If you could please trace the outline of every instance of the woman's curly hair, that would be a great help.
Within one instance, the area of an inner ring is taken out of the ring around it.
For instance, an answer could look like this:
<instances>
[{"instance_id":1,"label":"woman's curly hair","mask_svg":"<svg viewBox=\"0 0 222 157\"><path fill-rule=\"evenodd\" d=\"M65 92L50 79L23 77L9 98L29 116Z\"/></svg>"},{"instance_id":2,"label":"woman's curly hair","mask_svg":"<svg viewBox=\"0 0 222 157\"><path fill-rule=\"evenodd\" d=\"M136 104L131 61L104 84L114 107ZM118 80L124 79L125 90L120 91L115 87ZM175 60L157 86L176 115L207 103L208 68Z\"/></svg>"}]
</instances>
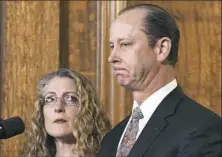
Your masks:
<instances>
[{"instance_id":1,"label":"woman's curly hair","mask_svg":"<svg viewBox=\"0 0 222 157\"><path fill-rule=\"evenodd\" d=\"M35 110L31 120L31 127L27 137L26 146L25 144L21 157L54 157L56 153L56 148L53 137L50 136L46 131L44 126L43 105L41 102L41 98L43 97L43 91L45 87L53 78L58 77L66 77L71 78L75 82L76 88L76 92L79 97L80 110L74 120L73 125L73 135L76 141L76 142L73 146L73 157L94 157L99 150L102 139L106 133L111 128L111 124L105 112L103 112L101 103L97 97L96 93L90 82L82 75L76 72L64 68L49 74L45 76L39 81L38 90L38 99L35 103Z\"/></svg>"}]
</instances>

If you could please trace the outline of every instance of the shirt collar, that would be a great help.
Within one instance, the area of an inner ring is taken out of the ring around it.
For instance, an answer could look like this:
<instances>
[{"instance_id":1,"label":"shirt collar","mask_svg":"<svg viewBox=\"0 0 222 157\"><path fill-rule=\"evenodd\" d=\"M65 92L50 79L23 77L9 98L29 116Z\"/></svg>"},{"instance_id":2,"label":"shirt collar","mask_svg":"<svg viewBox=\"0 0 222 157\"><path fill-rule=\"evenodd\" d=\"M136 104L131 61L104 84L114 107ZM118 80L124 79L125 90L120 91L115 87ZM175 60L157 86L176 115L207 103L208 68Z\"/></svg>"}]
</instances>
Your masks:
<instances>
[{"instance_id":1,"label":"shirt collar","mask_svg":"<svg viewBox=\"0 0 222 157\"><path fill-rule=\"evenodd\" d=\"M164 86L149 96L140 106L140 108L145 118L146 115L152 115L158 106L165 97L172 91L177 87L177 81L175 78L174 80ZM137 107L138 106L139 106L137 102L134 99L132 111L133 111L133 109Z\"/></svg>"}]
</instances>

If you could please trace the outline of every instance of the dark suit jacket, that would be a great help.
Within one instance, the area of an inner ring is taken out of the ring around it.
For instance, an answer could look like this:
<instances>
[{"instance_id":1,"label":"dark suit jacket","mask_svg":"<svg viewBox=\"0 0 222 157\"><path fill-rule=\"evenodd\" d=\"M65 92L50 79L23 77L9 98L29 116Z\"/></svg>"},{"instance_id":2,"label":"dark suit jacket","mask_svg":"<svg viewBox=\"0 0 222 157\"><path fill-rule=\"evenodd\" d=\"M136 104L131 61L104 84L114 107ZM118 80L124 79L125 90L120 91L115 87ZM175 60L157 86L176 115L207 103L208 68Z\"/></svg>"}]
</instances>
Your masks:
<instances>
[{"instance_id":1,"label":"dark suit jacket","mask_svg":"<svg viewBox=\"0 0 222 157\"><path fill-rule=\"evenodd\" d=\"M222 157L221 149L222 145L221 134L221 117L200 105L185 95L179 87L177 87L162 101L144 128L130 152L128 157ZM110 131L104 138L102 142L101 148L96 157L115 157L117 149L118 144L125 127L130 117L128 117L121 122Z\"/></svg>"}]
</instances>

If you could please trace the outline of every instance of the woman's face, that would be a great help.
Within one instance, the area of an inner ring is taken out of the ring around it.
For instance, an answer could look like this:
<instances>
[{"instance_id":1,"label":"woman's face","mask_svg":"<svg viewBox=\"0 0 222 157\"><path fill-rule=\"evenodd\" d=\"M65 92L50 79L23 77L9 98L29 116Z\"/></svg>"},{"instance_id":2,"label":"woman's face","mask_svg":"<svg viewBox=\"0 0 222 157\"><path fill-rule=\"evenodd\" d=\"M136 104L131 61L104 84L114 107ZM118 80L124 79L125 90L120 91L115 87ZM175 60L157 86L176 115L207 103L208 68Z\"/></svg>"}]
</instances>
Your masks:
<instances>
[{"instance_id":1,"label":"woman's face","mask_svg":"<svg viewBox=\"0 0 222 157\"><path fill-rule=\"evenodd\" d=\"M64 138L73 136L72 132L73 130L72 124L79 110L79 106L78 97L76 93L75 94L76 88L75 84L73 80L67 77L54 77L48 84L45 88L44 91L44 104L43 108L44 122L45 128L47 133L51 136L57 138Z\"/></svg>"}]
</instances>

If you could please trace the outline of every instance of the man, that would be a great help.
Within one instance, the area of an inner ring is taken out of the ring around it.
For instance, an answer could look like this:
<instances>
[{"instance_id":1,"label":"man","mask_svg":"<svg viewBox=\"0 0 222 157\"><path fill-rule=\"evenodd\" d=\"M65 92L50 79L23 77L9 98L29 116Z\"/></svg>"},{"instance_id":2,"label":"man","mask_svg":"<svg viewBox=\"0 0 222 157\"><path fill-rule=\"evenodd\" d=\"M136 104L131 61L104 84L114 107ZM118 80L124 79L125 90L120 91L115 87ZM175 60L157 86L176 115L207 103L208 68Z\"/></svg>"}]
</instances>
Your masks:
<instances>
[{"instance_id":1,"label":"man","mask_svg":"<svg viewBox=\"0 0 222 157\"><path fill-rule=\"evenodd\" d=\"M185 95L177 83L175 76L175 72L174 67L177 61L179 41L179 30L173 17L163 9L154 5L140 5L142 4L128 7L120 11L118 18L112 23L110 31L110 44L111 52L108 60L110 62L118 82L123 87L132 91L134 100L132 114L115 127L104 137L98 157L191 157L221 157L221 148L222 144L221 137L221 118L217 115L199 104Z\"/></svg>"}]
</instances>

